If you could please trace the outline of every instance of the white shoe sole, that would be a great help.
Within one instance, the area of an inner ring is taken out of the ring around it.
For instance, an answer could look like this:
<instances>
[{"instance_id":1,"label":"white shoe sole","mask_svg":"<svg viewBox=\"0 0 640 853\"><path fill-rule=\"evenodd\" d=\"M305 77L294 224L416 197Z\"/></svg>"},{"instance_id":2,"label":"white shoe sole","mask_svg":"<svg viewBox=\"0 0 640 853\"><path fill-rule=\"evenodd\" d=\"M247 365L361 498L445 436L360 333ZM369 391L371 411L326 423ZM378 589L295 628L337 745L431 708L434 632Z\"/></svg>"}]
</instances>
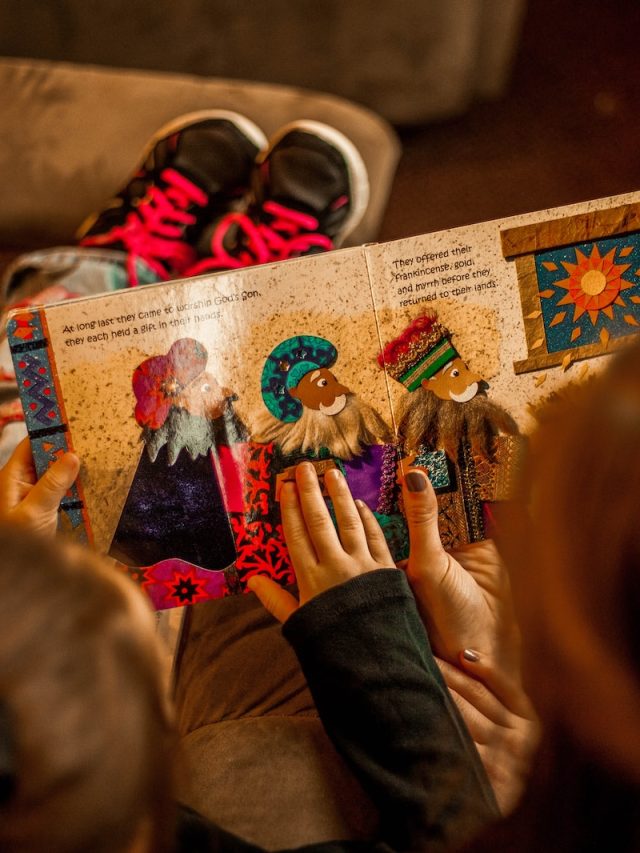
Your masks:
<instances>
[{"instance_id":1,"label":"white shoe sole","mask_svg":"<svg viewBox=\"0 0 640 853\"><path fill-rule=\"evenodd\" d=\"M295 130L306 131L318 137L336 149L340 152L347 166L351 191L351 210L338 234L333 240L335 248L339 248L347 237L360 222L367 208L370 196L368 173L364 162L356 147L343 133L332 127L319 121L303 119L291 122L280 128L268 142L268 147L262 154L258 155L258 162L265 158L273 147L287 134Z\"/></svg>"}]
</instances>

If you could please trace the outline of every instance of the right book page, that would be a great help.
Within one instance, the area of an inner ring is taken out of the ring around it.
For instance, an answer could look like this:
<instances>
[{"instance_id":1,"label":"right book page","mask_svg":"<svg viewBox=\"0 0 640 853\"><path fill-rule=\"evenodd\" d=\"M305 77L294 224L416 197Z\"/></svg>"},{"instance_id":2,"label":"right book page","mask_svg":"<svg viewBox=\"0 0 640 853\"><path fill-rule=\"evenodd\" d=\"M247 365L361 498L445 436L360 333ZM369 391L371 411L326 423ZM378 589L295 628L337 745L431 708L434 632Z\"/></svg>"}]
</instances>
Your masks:
<instances>
[{"instance_id":1,"label":"right book page","mask_svg":"<svg viewBox=\"0 0 640 853\"><path fill-rule=\"evenodd\" d=\"M491 534L492 505L511 496L514 479L522 459L526 435L534 425L536 408L571 382L581 381L601 367L607 355L640 330L640 192L398 240L365 248L381 343L380 367L386 372L394 424L399 436L398 459L427 468L438 497L441 535L446 548L484 539Z\"/></svg>"}]
</instances>

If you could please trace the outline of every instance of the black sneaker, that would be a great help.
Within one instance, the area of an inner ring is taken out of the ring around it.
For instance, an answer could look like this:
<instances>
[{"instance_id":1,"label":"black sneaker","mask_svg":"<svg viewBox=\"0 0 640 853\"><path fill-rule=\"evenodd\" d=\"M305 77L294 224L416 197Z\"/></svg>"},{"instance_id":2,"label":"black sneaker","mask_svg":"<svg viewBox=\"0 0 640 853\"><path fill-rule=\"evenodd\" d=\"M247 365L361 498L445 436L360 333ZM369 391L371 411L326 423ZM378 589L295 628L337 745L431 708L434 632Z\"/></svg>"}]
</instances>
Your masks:
<instances>
[{"instance_id":1,"label":"black sneaker","mask_svg":"<svg viewBox=\"0 0 640 853\"><path fill-rule=\"evenodd\" d=\"M139 263L144 262L160 281L181 276L197 259L196 246L204 228L238 207L249 188L256 155L266 147L266 138L260 129L246 117L229 111L215 110L184 115L160 129L147 144L139 167L126 185L102 211L91 217L79 229L78 238L81 245L89 247L110 247L127 252L127 269L131 286L138 283Z\"/></svg>"},{"instance_id":2,"label":"black sneaker","mask_svg":"<svg viewBox=\"0 0 640 853\"><path fill-rule=\"evenodd\" d=\"M213 270L230 269L322 252L339 247L361 219L367 207L369 196L368 176L363 160L352 142L339 131L320 122L303 120L285 126L270 141L265 151L258 155L253 182L254 198L246 214L230 213L213 228L205 230L203 237L208 241L208 255L188 270L187 275L195 275Z\"/></svg>"}]
</instances>

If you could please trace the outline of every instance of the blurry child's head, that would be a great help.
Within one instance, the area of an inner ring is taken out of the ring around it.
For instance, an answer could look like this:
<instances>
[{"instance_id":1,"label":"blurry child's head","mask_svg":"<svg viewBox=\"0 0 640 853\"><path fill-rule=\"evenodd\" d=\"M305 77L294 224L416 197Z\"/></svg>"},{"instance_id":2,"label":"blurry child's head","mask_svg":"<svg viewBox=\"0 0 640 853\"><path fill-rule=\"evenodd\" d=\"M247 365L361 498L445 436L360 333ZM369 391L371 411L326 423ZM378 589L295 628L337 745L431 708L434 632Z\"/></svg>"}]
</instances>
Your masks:
<instances>
[{"instance_id":1,"label":"blurry child's head","mask_svg":"<svg viewBox=\"0 0 640 853\"><path fill-rule=\"evenodd\" d=\"M640 742L637 736L640 711L640 347L637 343L614 356L601 375L547 409L532 443L529 477L529 521L513 537L509 561L524 641L526 686L548 730L556 728L564 739L573 741L594 758L640 782Z\"/></svg>"},{"instance_id":2,"label":"blurry child's head","mask_svg":"<svg viewBox=\"0 0 640 853\"><path fill-rule=\"evenodd\" d=\"M164 825L172 819L172 751L174 736L164 695L163 680L152 615L144 599L127 578L85 550L56 542L45 542L0 529L0 710L5 723L1 726L0 847L3 851L72 851L98 853L163 849L163 839L170 836Z\"/></svg>"}]
</instances>

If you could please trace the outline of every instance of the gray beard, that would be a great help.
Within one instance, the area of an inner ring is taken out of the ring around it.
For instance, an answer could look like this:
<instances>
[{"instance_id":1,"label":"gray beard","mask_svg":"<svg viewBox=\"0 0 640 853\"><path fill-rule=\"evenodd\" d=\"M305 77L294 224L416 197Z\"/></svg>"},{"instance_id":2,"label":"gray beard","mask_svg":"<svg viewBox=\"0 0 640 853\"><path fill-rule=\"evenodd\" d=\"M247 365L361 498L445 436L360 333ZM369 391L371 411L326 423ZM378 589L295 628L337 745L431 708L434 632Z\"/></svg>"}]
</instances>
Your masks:
<instances>
[{"instance_id":1,"label":"gray beard","mask_svg":"<svg viewBox=\"0 0 640 853\"><path fill-rule=\"evenodd\" d=\"M246 439L246 429L233 410L229 402L223 415L213 420L193 415L181 408L172 408L163 425L157 430L143 428L142 437L150 460L154 463L161 448L166 445L169 465L173 465L183 450L194 460L199 457L208 455L213 447L222 444L227 445Z\"/></svg>"}]
</instances>

